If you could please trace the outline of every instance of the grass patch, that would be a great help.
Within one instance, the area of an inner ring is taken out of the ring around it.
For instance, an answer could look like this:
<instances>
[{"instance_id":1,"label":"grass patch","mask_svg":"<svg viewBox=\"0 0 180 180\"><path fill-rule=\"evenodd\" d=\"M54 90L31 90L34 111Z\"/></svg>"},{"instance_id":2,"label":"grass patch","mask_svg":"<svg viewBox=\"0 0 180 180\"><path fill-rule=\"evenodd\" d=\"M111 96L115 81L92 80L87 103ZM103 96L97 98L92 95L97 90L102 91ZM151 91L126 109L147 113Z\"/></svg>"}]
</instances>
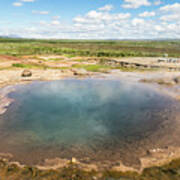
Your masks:
<instances>
[{"instance_id":1,"label":"grass patch","mask_svg":"<svg viewBox=\"0 0 180 180\"><path fill-rule=\"evenodd\" d=\"M80 62L84 62L86 60L82 59L75 59L74 61Z\"/></svg>"},{"instance_id":2,"label":"grass patch","mask_svg":"<svg viewBox=\"0 0 180 180\"><path fill-rule=\"evenodd\" d=\"M70 58L76 57L76 55L74 54L64 54L65 57ZM68 52L68 48L66 51Z\"/></svg>"},{"instance_id":3,"label":"grass patch","mask_svg":"<svg viewBox=\"0 0 180 180\"><path fill-rule=\"evenodd\" d=\"M36 68L41 69L46 69L49 67L45 65L34 64L36 63L26 64L20 63L16 63L11 65L13 66L11 67L19 68L32 69Z\"/></svg>"},{"instance_id":4,"label":"grass patch","mask_svg":"<svg viewBox=\"0 0 180 180\"><path fill-rule=\"evenodd\" d=\"M15 64L13 64L11 68L12 70L12 68L16 68L31 69L42 69L46 70L47 69L62 70L70 69L70 67L52 67L41 64L42 65L33 63L29 64L17 63Z\"/></svg>"},{"instance_id":5,"label":"grass patch","mask_svg":"<svg viewBox=\"0 0 180 180\"><path fill-rule=\"evenodd\" d=\"M109 66L97 64L95 65L88 65L80 64L76 64L71 67L78 68L82 68L88 70L86 71L97 72L103 72L108 70L112 68Z\"/></svg>"},{"instance_id":6,"label":"grass patch","mask_svg":"<svg viewBox=\"0 0 180 180\"><path fill-rule=\"evenodd\" d=\"M45 61L63 61L65 59L63 58L50 58Z\"/></svg>"}]
</instances>

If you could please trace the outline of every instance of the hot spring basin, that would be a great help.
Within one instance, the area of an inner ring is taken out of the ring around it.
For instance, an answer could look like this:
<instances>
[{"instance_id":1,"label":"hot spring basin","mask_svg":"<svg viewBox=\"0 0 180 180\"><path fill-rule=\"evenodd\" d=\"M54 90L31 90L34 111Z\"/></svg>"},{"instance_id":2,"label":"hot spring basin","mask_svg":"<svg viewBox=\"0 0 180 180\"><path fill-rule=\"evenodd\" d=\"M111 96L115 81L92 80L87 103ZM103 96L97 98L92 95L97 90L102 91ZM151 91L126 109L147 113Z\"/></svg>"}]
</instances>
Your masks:
<instances>
[{"instance_id":1,"label":"hot spring basin","mask_svg":"<svg viewBox=\"0 0 180 180\"><path fill-rule=\"evenodd\" d=\"M88 157L90 161L101 161L108 160L112 162L120 159L131 163L135 162L142 151L157 145L163 145L166 143L160 140L165 133L168 126L164 124L172 120L172 109L173 103L172 99L155 90L149 86L139 83L126 82L118 80L102 80L94 79L76 80L72 79L70 80L63 80L51 82L36 82L29 85L21 85L16 87L16 91L9 94L9 97L15 99L14 103L9 107L7 112L0 116L0 137L1 147L0 151L13 154L13 159L28 164L37 164L43 162L44 159L57 157L64 158L70 158L75 157L79 159L83 159Z\"/></svg>"}]
</instances>

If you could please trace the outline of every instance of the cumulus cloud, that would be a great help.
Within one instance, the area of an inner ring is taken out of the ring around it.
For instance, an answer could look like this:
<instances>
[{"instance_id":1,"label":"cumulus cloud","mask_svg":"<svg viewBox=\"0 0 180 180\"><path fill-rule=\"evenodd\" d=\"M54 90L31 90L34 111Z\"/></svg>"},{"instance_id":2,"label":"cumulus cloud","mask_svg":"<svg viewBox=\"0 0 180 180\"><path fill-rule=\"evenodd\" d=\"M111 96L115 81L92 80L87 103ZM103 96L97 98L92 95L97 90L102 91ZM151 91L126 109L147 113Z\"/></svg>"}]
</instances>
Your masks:
<instances>
[{"instance_id":1,"label":"cumulus cloud","mask_svg":"<svg viewBox=\"0 0 180 180\"><path fill-rule=\"evenodd\" d=\"M124 0L124 4L121 6L124 8L131 8L135 9L140 7L143 6L149 6L152 4L147 0Z\"/></svg>"},{"instance_id":2,"label":"cumulus cloud","mask_svg":"<svg viewBox=\"0 0 180 180\"><path fill-rule=\"evenodd\" d=\"M132 24L133 26L144 25L145 23L144 19L136 18L135 17L132 21Z\"/></svg>"},{"instance_id":3,"label":"cumulus cloud","mask_svg":"<svg viewBox=\"0 0 180 180\"><path fill-rule=\"evenodd\" d=\"M23 2L35 2L35 0L20 0Z\"/></svg>"},{"instance_id":4,"label":"cumulus cloud","mask_svg":"<svg viewBox=\"0 0 180 180\"><path fill-rule=\"evenodd\" d=\"M176 22L176 23L180 22L180 3L176 3L172 4L171 5L169 4L164 6L160 8L160 11L164 13L160 18L160 20L165 21L169 21Z\"/></svg>"},{"instance_id":5,"label":"cumulus cloud","mask_svg":"<svg viewBox=\"0 0 180 180\"><path fill-rule=\"evenodd\" d=\"M116 21L119 21L130 18L131 16L131 14L129 13L114 13L116 14L107 12L101 12L93 10L91 11L89 11L86 15L82 16L78 16L73 19L74 22L77 23L89 24L104 23Z\"/></svg>"},{"instance_id":6,"label":"cumulus cloud","mask_svg":"<svg viewBox=\"0 0 180 180\"><path fill-rule=\"evenodd\" d=\"M50 23L53 25L59 25L60 23L60 21L56 20L54 20Z\"/></svg>"},{"instance_id":7,"label":"cumulus cloud","mask_svg":"<svg viewBox=\"0 0 180 180\"><path fill-rule=\"evenodd\" d=\"M109 5L106 5L98 9L98 10L103 11L111 11L113 9L113 5L107 4Z\"/></svg>"},{"instance_id":8,"label":"cumulus cloud","mask_svg":"<svg viewBox=\"0 0 180 180\"><path fill-rule=\"evenodd\" d=\"M175 12L173 11L179 12L180 10L180 3L176 3L172 4L169 4L164 6L160 8L160 10L166 12L172 11Z\"/></svg>"},{"instance_id":9,"label":"cumulus cloud","mask_svg":"<svg viewBox=\"0 0 180 180\"><path fill-rule=\"evenodd\" d=\"M151 20L145 20L142 18L132 18L134 19L128 18L130 19L126 19L119 21L110 21L107 25L102 22L97 24L96 22L92 23L81 23L67 24L58 22L58 23L52 21L42 21L40 22L25 28L15 28L17 29L9 28L4 28L0 27L0 34L8 35L13 33L20 37L39 38L52 38L56 39L60 38L85 39L125 39L123 38L130 39L140 39L163 38L180 38L180 24L176 23L158 22Z\"/></svg>"},{"instance_id":10,"label":"cumulus cloud","mask_svg":"<svg viewBox=\"0 0 180 180\"><path fill-rule=\"evenodd\" d=\"M163 5L161 1L156 1L157 2L155 5L155 1L146 0L123 0L123 8L131 8L136 9L142 6L150 6L161 5L160 7L156 7L154 11L141 11L144 9L136 10L131 14L132 10L120 11L122 12L114 11L110 11L113 9L113 5L107 5L87 12L73 17L71 22L65 22L59 18L61 16L53 16L45 20L47 21L42 20L38 22L31 23L26 27L19 27L9 26L5 28L5 26L0 26L0 35L11 35L12 33L19 37L38 38L52 38L57 39L62 38L69 39L67 38L78 39L141 39L164 38L180 38L180 3L174 3ZM50 13L47 11L32 11L32 13L39 15L47 15ZM32 0L20 0L15 3L35 2Z\"/></svg>"},{"instance_id":11,"label":"cumulus cloud","mask_svg":"<svg viewBox=\"0 0 180 180\"><path fill-rule=\"evenodd\" d=\"M34 14L47 15L50 13L47 11L39 11L33 10L32 13Z\"/></svg>"},{"instance_id":12,"label":"cumulus cloud","mask_svg":"<svg viewBox=\"0 0 180 180\"><path fill-rule=\"evenodd\" d=\"M22 0L15 2L11 5L18 7L24 6L23 5L23 3L30 2L35 2L35 0Z\"/></svg>"},{"instance_id":13,"label":"cumulus cloud","mask_svg":"<svg viewBox=\"0 0 180 180\"><path fill-rule=\"evenodd\" d=\"M160 20L167 21L180 21L180 14L168 14L170 15L165 15L160 17Z\"/></svg>"},{"instance_id":14,"label":"cumulus cloud","mask_svg":"<svg viewBox=\"0 0 180 180\"><path fill-rule=\"evenodd\" d=\"M141 17L152 17L156 15L156 13L152 11L153 12L144 11L146 12L144 12L138 15Z\"/></svg>"},{"instance_id":15,"label":"cumulus cloud","mask_svg":"<svg viewBox=\"0 0 180 180\"><path fill-rule=\"evenodd\" d=\"M163 3L161 0L156 0L154 3L154 5L158 6Z\"/></svg>"},{"instance_id":16,"label":"cumulus cloud","mask_svg":"<svg viewBox=\"0 0 180 180\"><path fill-rule=\"evenodd\" d=\"M53 20L57 20L60 19L60 16L53 16L52 18Z\"/></svg>"},{"instance_id":17,"label":"cumulus cloud","mask_svg":"<svg viewBox=\"0 0 180 180\"><path fill-rule=\"evenodd\" d=\"M20 2L15 2L14 1L13 6L18 7L20 7L24 4Z\"/></svg>"}]
</instances>

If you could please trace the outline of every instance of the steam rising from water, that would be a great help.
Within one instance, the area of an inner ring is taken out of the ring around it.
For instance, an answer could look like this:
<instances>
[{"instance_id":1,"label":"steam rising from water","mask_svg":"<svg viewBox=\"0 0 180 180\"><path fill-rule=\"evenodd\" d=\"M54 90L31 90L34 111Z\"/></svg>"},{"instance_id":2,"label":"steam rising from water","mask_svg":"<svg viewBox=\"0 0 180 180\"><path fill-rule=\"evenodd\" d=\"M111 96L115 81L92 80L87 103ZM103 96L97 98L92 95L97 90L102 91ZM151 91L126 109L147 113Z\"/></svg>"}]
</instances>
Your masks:
<instances>
[{"instance_id":1,"label":"steam rising from water","mask_svg":"<svg viewBox=\"0 0 180 180\"><path fill-rule=\"evenodd\" d=\"M7 151L14 153L21 152L22 155L32 151L36 152L38 160L38 151L42 152L47 150L53 152L55 156L72 156L69 152L75 152L80 154L95 151L97 152L110 143L111 150L117 148L122 148L122 142L131 141L131 143L136 140L146 138L149 132L156 130L163 121L167 118L165 114L162 118L161 113L170 105L170 100L149 87L142 84L124 82L117 80L86 80L66 80L51 82L40 82L29 85L17 87L17 91L9 95L16 100L4 115L0 117L1 121L0 128L1 133L0 140ZM81 147L81 150L73 150L77 147Z\"/></svg>"}]
</instances>

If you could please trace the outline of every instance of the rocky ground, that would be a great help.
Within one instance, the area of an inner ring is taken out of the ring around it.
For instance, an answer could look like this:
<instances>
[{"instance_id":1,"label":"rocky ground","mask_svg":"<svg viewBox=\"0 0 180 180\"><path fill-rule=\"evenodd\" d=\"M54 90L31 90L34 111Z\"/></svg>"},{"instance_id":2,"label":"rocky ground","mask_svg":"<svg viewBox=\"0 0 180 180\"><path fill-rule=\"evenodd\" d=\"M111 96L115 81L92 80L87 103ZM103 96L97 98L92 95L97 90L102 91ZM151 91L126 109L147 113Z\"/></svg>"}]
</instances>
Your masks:
<instances>
[{"instance_id":1,"label":"rocky ground","mask_svg":"<svg viewBox=\"0 0 180 180\"><path fill-rule=\"evenodd\" d=\"M4 85L36 80L54 80L63 78L68 77L87 76L91 76L96 75L100 73L116 74L120 72L126 72L124 74L128 74L127 72L134 72L133 76L141 75L141 79L145 82L161 84L165 85L175 85L180 84L180 75L179 71L180 67L180 63L172 63L158 62L158 58L118 58L107 58L79 57L51 56L25 56L19 57L7 56L0 55L0 87L4 86ZM29 71L30 75L23 75L24 70Z\"/></svg>"}]
</instances>

